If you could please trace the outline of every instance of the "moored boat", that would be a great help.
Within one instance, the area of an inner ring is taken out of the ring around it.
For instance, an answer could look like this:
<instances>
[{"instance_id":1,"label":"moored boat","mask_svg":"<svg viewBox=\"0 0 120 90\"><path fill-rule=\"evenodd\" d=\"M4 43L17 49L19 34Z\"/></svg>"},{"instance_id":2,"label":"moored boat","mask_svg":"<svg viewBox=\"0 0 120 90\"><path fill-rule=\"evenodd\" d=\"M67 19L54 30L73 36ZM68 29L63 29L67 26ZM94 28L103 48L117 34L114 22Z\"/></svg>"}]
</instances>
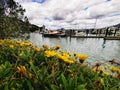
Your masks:
<instances>
[{"instance_id":1,"label":"moored boat","mask_svg":"<svg viewBox=\"0 0 120 90\"><path fill-rule=\"evenodd\" d=\"M47 33L43 33L43 36L46 37L65 37L67 35L63 34L53 34Z\"/></svg>"},{"instance_id":2,"label":"moored boat","mask_svg":"<svg viewBox=\"0 0 120 90\"><path fill-rule=\"evenodd\" d=\"M66 35L67 34L57 31L50 31L42 34L44 35L42 36L47 37L65 37Z\"/></svg>"}]
</instances>

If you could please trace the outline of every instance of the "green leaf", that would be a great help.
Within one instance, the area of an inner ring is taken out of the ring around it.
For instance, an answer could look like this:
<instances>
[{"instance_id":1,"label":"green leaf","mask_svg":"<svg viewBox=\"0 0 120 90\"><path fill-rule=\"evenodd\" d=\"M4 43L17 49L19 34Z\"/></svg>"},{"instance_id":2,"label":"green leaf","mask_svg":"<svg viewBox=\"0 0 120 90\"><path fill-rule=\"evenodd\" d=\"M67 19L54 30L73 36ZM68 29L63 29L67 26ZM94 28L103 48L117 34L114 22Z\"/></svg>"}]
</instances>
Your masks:
<instances>
[{"instance_id":1,"label":"green leaf","mask_svg":"<svg viewBox=\"0 0 120 90\"><path fill-rule=\"evenodd\" d=\"M70 78L68 82L69 86L68 84L69 90L73 90L74 89L75 81L74 83L74 78Z\"/></svg>"},{"instance_id":2,"label":"green leaf","mask_svg":"<svg viewBox=\"0 0 120 90\"><path fill-rule=\"evenodd\" d=\"M61 79L64 86L66 90L67 90L67 81L64 75L63 76L63 72L61 75Z\"/></svg>"},{"instance_id":3,"label":"green leaf","mask_svg":"<svg viewBox=\"0 0 120 90\"><path fill-rule=\"evenodd\" d=\"M3 70L3 72L1 72L0 77L1 79L3 77L11 71L11 68L6 68L8 69Z\"/></svg>"},{"instance_id":4,"label":"green leaf","mask_svg":"<svg viewBox=\"0 0 120 90\"><path fill-rule=\"evenodd\" d=\"M78 85L76 89L77 90L88 90L86 89L85 88L86 84L81 84L83 85Z\"/></svg>"},{"instance_id":5,"label":"green leaf","mask_svg":"<svg viewBox=\"0 0 120 90\"><path fill-rule=\"evenodd\" d=\"M71 73L74 72L72 70L68 69L67 71Z\"/></svg>"},{"instance_id":6,"label":"green leaf","mask_svg":"<svg viewBox=\"0 0 120 90\"><path fill-rule=\"evenodd\" d=\"M33 70L36 75L37 75L37 70L33 63L30 62L31 69Z\"/></svg>"},{"instance_id":7,"label":"green leaf","mask_svg":"<svg viewBox=\"0 0 120 90\"><path fill-rule=\"evenodd\" d=\"M84 75L81 73L79 77L79 78L83 83L84 79Z\"/></svg>"},{"instance_id":8,"label":"green leaf","mask_svg":"<svg viewBox=\"0 0 120 90\"><path fill-rule=\"evenodd\" d=\"M4 88L4 90L9 90L8 87L8 83L7 83Z\"/></svg>"},{"instance_id":9,"label":"green leaf","mask_svg":"<svg viewBox=\"0 0 120 90\"><path fill-rule=\"evenodd\" d=\"M4 71L4 75L8 74L10 72L11 68L8 68Z\"/></svg>"},{"instance_id":10,"label":"green leaf","mask_svg":"<svg viewBox=\"0 0 120 90\"><path fill-rule=\"evenodd\" d=\"M74 78L70 78L69 81L69 87L68 85L69 89L69 90L73 90L77 85L77 77L72 77Z\"/></svg>"},{"instance_id":11,"label":"green leaf","mask_svg":"<svg viewBox=\"0 0 120 90\"><path fill-rule=\"evenodd\" d=\"M28 88L30 89L28 90L33 90L33 88L30 81L26 80Z\"/></svg>"},{"instance_id":12,"label":"green leaf","mask_svg":"<svg viewBox=\"0 0 120 90\"><path fill-rule=\"evenodd\" d=\"M52 90L58 90L58 87L56 85L52 84L50 86Z\"/></svg>"},{"instance_id":13,"label":"green leaf","mask_svg":"<svg viewBox=\"0 0 120 90\"><path fill-rule=\"evenodd\" d=\"M41 73L45 74L46 72L46 66L43 66L41 69Z\"/></svg>"},{"instance_id":14,"label":"green leaf","mask_svg":"<svg viewBox=\"0 0 120 90\"><path fill-rule=\"evenodd\" d=\"M109 88L108 87L104 87L104 90L109 90Z\"/></svg>"},{"instance_id":15,"label":"green leaf","mask_svg":"<svg viewBox=\"0 0 120 90\"><path fill-rule=\"evenodd\" d=\"M120 83L118 83L118 84L113 86L110 90L119 90L120 89L119 85L120 87ZM119 88L118 89L118 87L119 87Z\"/></svg>"},{"instance_id":16,"label":"green leaf","mask_svg":"<svg viewBox=\"0 0 120 90\"><path fill-rule=\"evenodd\" d=\"M5 63L5 67L9 67L10 65L9 61L6 61Z\"/></svg>"}]
</instances>

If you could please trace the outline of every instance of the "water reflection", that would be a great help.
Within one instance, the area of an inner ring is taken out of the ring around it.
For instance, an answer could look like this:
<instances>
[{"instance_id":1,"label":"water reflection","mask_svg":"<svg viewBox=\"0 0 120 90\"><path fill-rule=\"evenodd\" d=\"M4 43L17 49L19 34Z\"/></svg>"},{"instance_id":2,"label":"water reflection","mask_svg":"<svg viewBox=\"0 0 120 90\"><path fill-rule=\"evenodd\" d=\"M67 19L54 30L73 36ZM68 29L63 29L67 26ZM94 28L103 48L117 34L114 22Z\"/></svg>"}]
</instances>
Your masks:
<instances>
[{"instance_id":1,"label":"water reflection","mask_svg":"<svg viewBox=\"0 0 120 90\"><path fill-rule=\"evenodd\" d=\"M34 42L41 47L44 44L48 44L49 46L53 46L57 44L61 45L62 49L66 50L67 51L73 52L77 52L85 54L87 54L89 57L87 61L88 63L93 64L94 64L99 61L101 62L106 60L110 60L114 58L116 60L120 61L120 41L114 40L109 40L105 41L104 39L94 38L72 38L68 37L60 38L46 38L41 36L43 35L36 33L31 33L30 37L30 41Z\"/></svg>"},{"instance_id":2,"label":"water reflection","mask_svg":"<svg viewBox=\"0 0 120 90\"><path fill-rule=\"evenodd\" d=\"M105 48L105 46L106 40L103 40L103 42L102 47Z\"/></svg>"}]
</instances>

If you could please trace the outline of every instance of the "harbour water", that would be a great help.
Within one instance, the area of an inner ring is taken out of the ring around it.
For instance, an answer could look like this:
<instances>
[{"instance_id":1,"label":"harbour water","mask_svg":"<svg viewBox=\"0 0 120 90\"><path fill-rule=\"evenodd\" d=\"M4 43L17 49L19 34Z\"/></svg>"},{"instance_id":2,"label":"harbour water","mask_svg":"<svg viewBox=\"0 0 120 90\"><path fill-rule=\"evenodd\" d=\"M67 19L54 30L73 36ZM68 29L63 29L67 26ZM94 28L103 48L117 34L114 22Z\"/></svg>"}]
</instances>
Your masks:
<instances>
[{"instance_id":1,"label":"harbour water","mask_svg":"<svg viewBox=\"0 0 120 90\"><path fill-rule=\"evenodd\" d=\"M76 52L88 55L89 57L86 62L91 65L93 65L97 62L102 62L114 59L119 62L120 62L120 41L118 40L107 40L105 41L104 39L100 38L73 38L67 37L53 38L43 37L41 34L37 33L31 33L30 36L30 41L35 43L39 46L42 47L43 44L47 44L48 45L51 47L55 45L61 45L61 49L64 50L68 51L69 52Z\"/></svg>"}]
</instances>

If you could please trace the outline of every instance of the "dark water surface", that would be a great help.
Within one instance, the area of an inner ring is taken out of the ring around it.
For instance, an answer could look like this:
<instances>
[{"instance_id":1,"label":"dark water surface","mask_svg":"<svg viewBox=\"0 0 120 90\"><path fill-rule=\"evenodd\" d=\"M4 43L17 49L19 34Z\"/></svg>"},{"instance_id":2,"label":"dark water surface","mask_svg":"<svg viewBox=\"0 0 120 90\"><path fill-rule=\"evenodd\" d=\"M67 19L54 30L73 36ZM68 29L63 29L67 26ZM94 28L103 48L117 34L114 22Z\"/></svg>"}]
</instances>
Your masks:
<instances>
[{"instance_id":1,"label":"dark water surface","mask_svg":"<svg viewBox=\"0 0 120 90\"><path fill-rule=\"evenodd\" d=\"M38 33L31 33L30 37L30 41L31 41L35 43L39 46L42 47L43 44L46 44L50 46L53 46L57 44L61 45L61 49L64 50L68 51L69 52L76 52L88 55L90 57L87 60L88 63L90 64L94 64L99 61L100 62L105 62L103 61L114 59L118 61L119 63L120 61L120 41L118 40L107 40L105 41L101 38L72 38L68 37L54 38L50 38L42 37L42 35Z\"/></svg>"}]
</instances>

